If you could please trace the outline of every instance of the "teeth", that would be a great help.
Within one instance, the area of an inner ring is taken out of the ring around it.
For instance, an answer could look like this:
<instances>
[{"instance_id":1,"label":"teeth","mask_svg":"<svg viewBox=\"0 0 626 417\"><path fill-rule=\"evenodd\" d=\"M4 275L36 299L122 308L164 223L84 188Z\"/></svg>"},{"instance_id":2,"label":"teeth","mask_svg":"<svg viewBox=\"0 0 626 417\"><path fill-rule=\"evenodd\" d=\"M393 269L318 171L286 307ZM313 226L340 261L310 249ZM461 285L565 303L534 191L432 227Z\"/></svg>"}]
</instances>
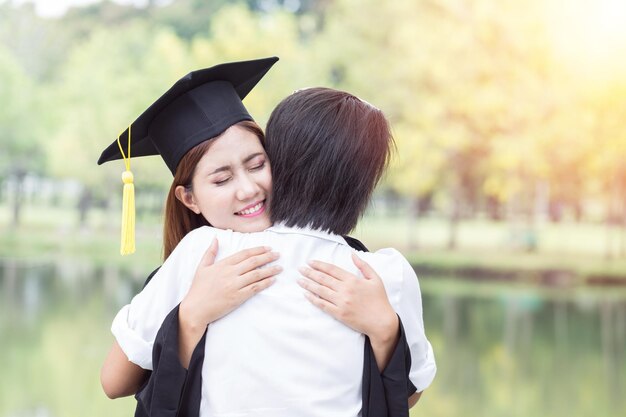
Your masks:
<instances>
[{"instance_id":1,"label":"teeth","mask_svg":"<svg viewBox=\"0 0 626 417\"><path fill-rule=\"evenodd\" d=\"M243 210L239 212L241 214L248 215L256 212L260 210L260 209L263 205L262 201L261 203L259 203L253 207L248 209Z\"/></svg>"}]
</instances>

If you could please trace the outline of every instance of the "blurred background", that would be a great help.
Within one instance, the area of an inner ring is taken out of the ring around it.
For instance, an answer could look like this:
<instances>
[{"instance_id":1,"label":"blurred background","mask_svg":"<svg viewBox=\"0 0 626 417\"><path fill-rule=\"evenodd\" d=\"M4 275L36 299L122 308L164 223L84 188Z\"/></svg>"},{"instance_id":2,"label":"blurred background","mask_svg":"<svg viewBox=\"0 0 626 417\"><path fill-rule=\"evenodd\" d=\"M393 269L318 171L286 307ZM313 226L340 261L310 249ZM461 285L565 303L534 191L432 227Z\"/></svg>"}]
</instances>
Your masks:
<instances>
[{"instance_id":1,"label":"blurred background","mask_svg":"<svg viewBox=\"0 0 626 417\"><path fill-rule=\"evenodd\" d=\"M410 259L420 277L426 329L438 359L438 376L410 415L415 416L626 416L626 177L626 2L622 0L238 0L51 1L0 0L0 416L131 416L135 399L107 400L99 385L99 368L112 340L109 328L115 312L139 290L146 276L161 263L161 214L171 177L160 158L133 159L137 199L137 254L122 258L118 252L123 162L95 166L99 154L137 115L178 79L191 70L223 62L276 55L282 59L244 102L262 126L278 101L298 88L321 85L347 90L383 109L391 121L398 148L391 169L377 190L373 203L354 234L371 249L395 246Z\"/></svg>"}]
</instances>

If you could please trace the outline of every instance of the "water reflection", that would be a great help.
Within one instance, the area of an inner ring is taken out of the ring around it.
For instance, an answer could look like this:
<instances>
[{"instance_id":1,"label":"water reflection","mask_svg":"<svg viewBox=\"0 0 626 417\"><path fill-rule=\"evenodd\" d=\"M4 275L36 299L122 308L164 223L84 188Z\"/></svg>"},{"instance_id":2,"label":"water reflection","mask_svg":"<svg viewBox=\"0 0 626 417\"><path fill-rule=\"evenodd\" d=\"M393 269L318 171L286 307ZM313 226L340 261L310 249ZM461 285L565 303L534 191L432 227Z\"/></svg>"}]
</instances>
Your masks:
<instances>
[{"instance_id":1,"label":"water reflection","mask_svg":"<svg viewBox=\"0 0 626 417\"><path fill-rule=\"evenodd\" d=\"M626 416L626 402L623 397L626 375L626 293L612 289L547 289L488 284L469 284L457 281L422 280L426 329L435 346L439 367L438 377L432 389L424 398L430 412L438 415L557 416Z\"/></svg>"},{"instance_id":2,"label":"water reflection","mask_svg":"<svg viewBox=\"0 0 626 417\"><path fill-rule=\"evenodd\" d=\"M41 317L47 308L55 309L64 306L75 306L93 297L102 298L107 304L108 311L114 311L127 302L140 288L145 277L139 274L132 274L127 271L121 271L117 268L109 266L103 267L95 267L79 263L73 264L62 263L56 264L45 263L24 265L12 260L0 261L0 286L3 305L1 309L4 322L14 322L14 320L6 320L7 315L13 315L16 320L15 324L27 325L36 319Z\"/></svg>"},{"instance_id":3,"label":"water reflection","mask_svg":"<svg viewBox=\"0 0 626 417\"><path fill-rule=\"evenodd\" d=\"M422 279L425 325L437 356L439 371L435 381L411 415L458 416L626 416L626 402L622 395L626 386L626 293L610 289L542 289L500 284L475 284L439 279ZM128 415L132 413L134 399L110 401L102 394L98 379L99 366L112 339L108 330L114 313L139 290L148 271L130 271L80 264L37 264L21 265L13 261L2 261L0 265L0 358L2 365L0 376L0 416L62 416L85 415L95 416Z\"/></svg>"}]
</instances>

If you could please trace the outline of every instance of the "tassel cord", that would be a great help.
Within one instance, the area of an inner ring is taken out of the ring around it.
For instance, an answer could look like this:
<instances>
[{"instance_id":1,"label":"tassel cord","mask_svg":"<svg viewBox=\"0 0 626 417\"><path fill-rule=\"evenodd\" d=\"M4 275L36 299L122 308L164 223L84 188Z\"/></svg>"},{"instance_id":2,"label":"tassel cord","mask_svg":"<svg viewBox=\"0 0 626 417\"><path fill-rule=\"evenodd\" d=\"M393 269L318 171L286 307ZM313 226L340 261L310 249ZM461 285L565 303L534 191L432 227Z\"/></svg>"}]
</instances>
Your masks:
<instances>
[{"instance_id":1,"label":"tassel cord","mask_svg":"<svg viewBox=\"0 0 626 417\"><path fill-rule=\"evenodd\" d=\"M118 136L117 142L125 164L126 169L122 176L123 187L122 210L121 235L121 240L120 251L121 255L128 255L135 252L135 206L134 183L134 177L130 169L131 131L131 126L128 127L128 150L127 155L125 155L120 141Z\"/></svg>"}]
</instances>

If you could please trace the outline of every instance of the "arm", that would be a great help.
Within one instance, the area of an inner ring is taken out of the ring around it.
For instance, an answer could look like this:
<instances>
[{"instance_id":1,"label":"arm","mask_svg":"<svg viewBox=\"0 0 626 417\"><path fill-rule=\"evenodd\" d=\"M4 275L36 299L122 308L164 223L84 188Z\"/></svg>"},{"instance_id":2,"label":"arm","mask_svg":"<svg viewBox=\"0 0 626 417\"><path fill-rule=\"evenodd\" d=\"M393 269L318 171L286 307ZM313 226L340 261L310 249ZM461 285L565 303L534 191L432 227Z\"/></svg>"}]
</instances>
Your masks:
<instances>
[{"instance_id":1,"label":"arm","mask_svg":"<svg viewBox=\"0 0 626 417\"><path fill-rule=\"evenodd\" d=\"M150 375L150 372L138 366L130 361L119 345L115 339L102 366L100 376L102 388L107 396L112 399L128 396L136 393ZM157 268L149 275L144 284L144 288L158 271L160 267Z\"/></svg>"},{"instance_id":2,"label":"arm","mask_svg":"<svg viewBox=\"0 0 626 417\"><path fill-rule=\"evenodd\" d=\"M357 256L353 254L352 258L354 263L365 279L360 278L334 265L319 261L310 261L310 268L301 268L300 272L307 278L299 281L300 285L308 291L305 295L309 301L338 320L355 330L369 337L379 371L385 369L396 346L399 334L399 323L398 318L389 301L381 279L371 267Z\"/></svg>"},{"instance_id":3,"label":"arm","mask_svg":"<svg viewBox=\"0 0 626 417\"><path fill-rule=\"evenodd\" d=\"M416 404L422 393L415 391L415 387L409 378L412 351L409 346L402 324L399 323L398 316L394 313L395 320L381 318L386 317L389 302L383 287L376 289L376 284L381 279L370 266L359 258L352 259L366 279L351 281L348 272L329 264L315 262L308 268L303 268L302 273L310 280L305 280L301 285L313 293L314 297L308 297L311 302L351 327L364 329L367 324L354 321L350 314L335 308L337 304L327 303L327 297L334 297L332 301L342 303L330 290L351 294L352 301L347 303L354 310L354 314L373 325L368 335L371 351L375 361L372 367L366 365L367 369L378 368L376 372L369 371L369 376L364 382L367 386L372 379L381 382L373 382L369 387L370 403L375 397L377 402L386 404L385 411L374 408L380 405L373 405L369 413L388 415L403 415L401 401L409 409ZM421 320L421 302L416 305L410 305L408 309L402 309L402 314L410 321L411 331L415 328L416 317ZM414 288L407 288L409 297L420 300L419 290L416 294ZM408 392L408 404L405 396L397 394L403 391ZM417 279L414 275L408 280L416 285ZM360 310L359 305L367 306L367 310ZM389 335L393 335L393 344L389 340ZM364 297L354 297L359 293ZM405 281L405 270L402 274ZM344 285L345 281L351 284ZM366 329L363 333L368 334Z\"/></svg>"},{"instance_id":4,"label":"arm","mask_svg":"<svg viewBox=\"0 0 626 417\"><path fill-rule=\"evenodd\" d=\"M369 292L364 295L370 301L367 309L373 315L365 320L371 324L369 333L364 333L369 336L372 347L379 370L383 371L387 365L397 344L399 335L399 320L397 315L390 304L382 281L371 266L353 254L352 257L355 264L372 287Z\"/></svg>"},{"instance_id":5,"label":"arm","mask_svg":"<svg viewBox=\"0 0 626 417\"><path fill-rule=\"evenodd\" d=\"M392 353L396 346L398 339L398 333L397 328L398 324L397 317L394 313L393 320L396 323L387 327L383 327L380 334L377 336L369 336L372 348L379 371L383 371L389 362Z\"/></svg>"},{"instance_id":6,"label":"arm","mask_svg":"<svg viewBox=\"0 0 626 417\"><path fill-rule=\"evenodd\" d=\"M255 269L274 259L276 255L269 252L264 248L256 248L242 251L217 263L213 264L217 250L217 241L206 252L196 271L192 286L181 304L173 309L163 322L156 337L153 348L153 363L154 369L147 382L136 396L137 400L136 417L155 415L166 410L177 415L198 415L201 398L201 375L204 358L204 343L207 325L193 326L206 308L212 306L207 301L207 293L215 294L215 288L221 288L220 283L229 285L239 282L244 284L243 290L234 299L240 301L242 296L247 299L273 282L266 276L280 272L280 268L272 267ZM247 277L253 283L245 285L246 279L232 274L233 269L246 272L257 271ZM221 301L233 299L227 294L221 294ZM215 319L204 317L207 323Z\"/></svg>"},{"instance_id":7,"label":"arm","mask_svg":"<svg viewBox=\"0 0 626 417\"><path fill-rule=\"evenodd\" d=\"M419 399L420 399L423 392L424 391L420 392L416 392L410 396L408 400L408 404L409 408L411 408L416 405Z\"/></svg>"},{"instance_id":8,"label":"arm","mask_svg":"<svg viewBox=\"0 0 626 417\"><path fill-rule=\"evenodd\" d=\"M404 327L407 347L407 354L411 359L409 379L415 391L422 392L431 384L436 374L436 364L432 347L426 336L423 319L422 300L419 282L414 270L407 260L397 251L391 250L390 254L400 262L402 267L402 281L399 291L399 298L396 309Z\"/></svg>"},{"instance_id":9,"label":"arm","mask_svg":"<svg viewBox=\"0 0 626 417\"><path fill-rule=\"evenodd\" d=\"M218 249L217 240L213 240L198 267L189 290L180 305L180 313L177 317L180 325L179 338L179 357L182 365L187 368L193 351L209 323L231 311L253 295L270 285L273 281L269 278L280 272L281 268L277 266L255 269L277 259L278 255L269 251L268 247L261 247L244 250L213 265ZM112 399L133 394L143 385L151 373L130 361L116 340L103 365L101 372L101 383L106 394ZM149 282L156 271L154 271L147 280ZM173 302L165 303L170 306ZM168 266L164 265L167 271Z\"/></svg>"},{"instance_id":10,"label":"arm","mask_svg":"<svg viewBox=\"0 0 626 417\"><path fill-rule=\"evenodd\" d=\"M231 312L257 293L270 286L274 281L274 276L282 271L282 267L277 265L260 268L278 259L279 255L275 252L270 252L270 247L260 247L243 250L214 264L218 249L218 242L214 240L205 253L197 269L190 289L180 304L178 320L179 328L179 358L183 367L188 368L191 357L194 350L209 324Z\"/></svg>"},{"instance_id":11,"label":"arm","mask_svg":"<svg viewBox=\"0 0 626 417\"><path fill-rule=\"evenodd\" d=\"M100 377L102 386L105 393L109 398L113 399L131 395L137 392L149 375L149 372L129 361L117 342L114 341L102 367Z\"/></svg>"}]
</instances>

